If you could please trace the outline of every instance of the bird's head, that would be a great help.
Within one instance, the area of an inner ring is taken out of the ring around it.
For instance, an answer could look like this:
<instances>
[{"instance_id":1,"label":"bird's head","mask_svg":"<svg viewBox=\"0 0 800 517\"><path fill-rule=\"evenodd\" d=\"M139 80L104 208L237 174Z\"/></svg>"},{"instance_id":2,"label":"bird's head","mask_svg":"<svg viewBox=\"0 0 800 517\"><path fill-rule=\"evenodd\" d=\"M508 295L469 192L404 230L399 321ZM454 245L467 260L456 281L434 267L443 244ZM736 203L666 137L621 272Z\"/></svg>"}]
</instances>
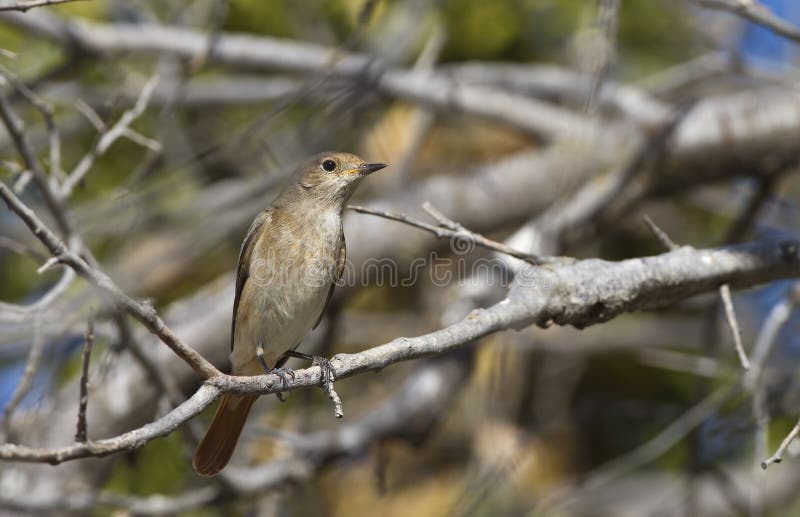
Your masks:
<instances>
[{"instance_id":1,"label":"bird's head","mask_svg":"<svg viewBox=\"0 0 800 517\"><path fill-rule=\"evenodd\" d=\"M304 196L312 196L322 202L328 202L344 204L353 192L360 180L372 173L387 166L382 163L369 163L354 154L343 152L328 152L315 155L308 159L297 168L294 177L297 193Z\"/></svg>"}]
</instances>

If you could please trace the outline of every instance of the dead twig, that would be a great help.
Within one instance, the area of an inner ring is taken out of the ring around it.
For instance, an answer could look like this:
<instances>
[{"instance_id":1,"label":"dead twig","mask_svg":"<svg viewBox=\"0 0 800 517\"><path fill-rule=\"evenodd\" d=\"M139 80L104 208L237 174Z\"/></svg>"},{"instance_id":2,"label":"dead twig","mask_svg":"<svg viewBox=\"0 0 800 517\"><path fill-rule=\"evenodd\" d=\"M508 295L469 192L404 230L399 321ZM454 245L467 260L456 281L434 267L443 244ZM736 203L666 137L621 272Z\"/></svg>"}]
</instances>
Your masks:
<instances>
[{"instance_id":1,"label":"dead twig","mask_svg":"<svg viewBox=\"0 0 800 517\"><path fill-rule=\"evenodd\" d=\"M724 307L727 321L734 339L735 347L742 368L747 372L750 368L750 364L742 342L740 329L733 305L729 285L725 283L719 287L718 291ZM646 215L643 216L644 221L653 233L666 248L673 251L680 248L674 241Z\"/></svg>"},{"instance_id":2,"label":"dead twig","mask_svg":"<svg viewBox=\"0 0 800 517\"><path fill-rule=\"evenodd\" d=\"M59 194L63 199L69 197L76 185L80 183L94 164L97 158L103 155L118 138L126 136L136 143L160 151L160 145L134 132L129 127L144 111L158 82L158 75L151 78L144 86L134 106L130 109L124 112L117 122L102 134L92 149L84 156L70 173L62 184ZM93 116L88 118L92 120Z\"/></svg>"},{"instance_id":3,"label":"dead twig","mask_svg":"<svg viewBox=\"0 0 800 517\"><path fill-rule=\"evenodd\" d=\"M85 342L82 355L82 366L80 382L80 393L78 414L75 441L79 443L85 443L87 440L87 429L86 412L88 401L88 388L89 366L94 340L94 310L91 308L87 322L87 328L85 336Z\"/></svg>"},{"instance_id":4,"label":"dead twig","mask_svg":"<svg viewBox=\"0 0 800 517\"><path fill-rule=\"evenodd\" d=\"M433 225L406 215L354 205L348 205L348 208L360 213L368 214L403 223L426 231L440 238L458 239L468 241L475 245L491 250L500 252L525 261L533 265L537 265L555 261L555 257L542 257L520 251L471 231L446 217L428 203L424 203L423 208L438 221L439 225Z\"/></svg>"},{"instance_id":5,"label":"dead twig","mask_svg":"<svg viewBox=\"0 0 800 517\"><path fill-rule=\"evenodd\" d=\"M0 11L16 11L25 12L33 8L69 3L84 0L28 0L26 1L14 2L10 4L0 4Z\"/></svg>"},{"instance_id":6,"label":"dead twig","mask_svg":"<svg viewBox=\"0 0 800 517\"><path fill-rule=\"evenodd\" d=\"M110 298L120 308L135 318L160 339L199 374L206 379L221 375L220 371L193 349L181 341L166 325L151 306L133 299L118 287L112 279L69 248L41 221L35 213L20 200L4 183L0 182L0 196L11 210L15 212L58 261L74 269L76 273L87 280L91 285Z\"/></svg>"},{"instance_id":7,"label":"dead twig","mask_svg":"<svg viewBox=\"0 0 800 517\"><path fill-rule=\"evenodd\" d=\"M699 5L707 8L730 12L756 24L760 25L777 34L800 44L800 29L792 24L775 15L765 6L756 0L693 0Z\"/></svg>"}]
</instances>

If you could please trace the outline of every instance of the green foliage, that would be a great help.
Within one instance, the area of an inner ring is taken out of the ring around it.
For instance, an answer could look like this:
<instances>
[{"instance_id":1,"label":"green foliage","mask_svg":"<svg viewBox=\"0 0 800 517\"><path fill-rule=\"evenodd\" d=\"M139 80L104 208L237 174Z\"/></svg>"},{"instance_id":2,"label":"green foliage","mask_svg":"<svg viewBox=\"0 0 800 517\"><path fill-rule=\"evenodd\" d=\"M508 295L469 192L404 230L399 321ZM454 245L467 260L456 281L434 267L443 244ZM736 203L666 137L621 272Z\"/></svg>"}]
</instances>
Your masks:
<instances>
[{"instance_id":1,"label":"green foliage","mask_svg":"<svg viewBox=\"0 0 800 517\"><path fill-rule=\"evenodd\" d=\"M679 62L689 58L693 49L692 41L691 20L685 11L685 6L663 0L644 2L622 2L622 12L620 18L618 35L620 56L619 61L626 63L626 75L640 75L653 72L669 64Z\"/></svg>"},{"instance_id":2,"label":"green foliage","mask_svg":"<svg viewBox=\"0 0 800 517\"><path fill-rule=\"evenodd\" d=\"M113 473L106 486L108 490L117 492L141 495L177 493L186 487L185 483L191 468L184 455L184 439L177 431L168 436L151 441L144 447L131 456L129 461L117 462Z\"/></svg>"},{"instance_id":3,"label":"green foliage","mask_svg":"<svg viewBox=\"0 0 800 517\"><path fill-rule=\"evenodd\" d=\"M491 2L480 0L452 0L445 3L444 12L449 37L448 44L448 57L458 59L487 59L505 54L520 40L523 28L523 11L519 3L512 0L498 0Z\"/></svg>"},{"instance_id":4,"label":"green foliage","mask_svg":"<svg viewBox=\"0 0 800 517\"><path fill-rule=\"evenodd\" d=\"M443 18L448 36L448 42L443 56L445 60L474 60L478 59L523 61L540 60L562 60L571 40L579 30L591 25L596 14L595 9L596 3L583 0L498 0L491 2L476 0L448 0L442 7ZM626 67L626 73L640 73L688 57L691 40L688 23L681 7L670 2L656 1L652 2L623 2L618 35L618 48L623 62L629 60L634 64Z\"/></svg>"},{"instance_id":5,"label":"green foliage","mask_svg":"<svg viewBox=\"0 0 800 517\"><path fill-rule=\"evenodd\" d=\"M230 2L229 12L224 26L225 30L248 32L280 37L290 37L293 33L287 7L288 3L275 1L251 0L236 0Z\"/></svg>"}]
</instances>

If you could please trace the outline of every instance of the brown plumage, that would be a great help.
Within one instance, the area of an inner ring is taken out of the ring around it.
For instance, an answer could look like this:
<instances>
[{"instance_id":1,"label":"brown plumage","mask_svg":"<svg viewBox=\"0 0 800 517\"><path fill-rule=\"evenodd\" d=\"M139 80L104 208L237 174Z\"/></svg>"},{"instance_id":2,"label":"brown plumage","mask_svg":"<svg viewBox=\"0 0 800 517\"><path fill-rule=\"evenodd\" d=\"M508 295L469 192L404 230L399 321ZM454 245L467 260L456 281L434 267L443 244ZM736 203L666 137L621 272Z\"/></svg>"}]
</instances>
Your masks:
<instances>
[{"instance_id":1,"label":"brown plumage","mask_svg":"<svg viewBox=\"0 0 800 517\"><path fill-rule=\"evenodd\" d=\"M341 218L345 204L361 178L386 166L382 164L368 164L358 157L348 153L321 153L310 158L296 170L292 180L270 206L255 218L245 238L239 256L231 332L231 360L233 375L260 375L267 368L279 367L287 358L286 353L295 349L309 330L317 326L344 267L346 250ZM194 470L203 475L214 475L226 465L232 454L251 407L257 396L224 395L208 430L198 446L193 460Z\"/></svg>"}]
</instances>

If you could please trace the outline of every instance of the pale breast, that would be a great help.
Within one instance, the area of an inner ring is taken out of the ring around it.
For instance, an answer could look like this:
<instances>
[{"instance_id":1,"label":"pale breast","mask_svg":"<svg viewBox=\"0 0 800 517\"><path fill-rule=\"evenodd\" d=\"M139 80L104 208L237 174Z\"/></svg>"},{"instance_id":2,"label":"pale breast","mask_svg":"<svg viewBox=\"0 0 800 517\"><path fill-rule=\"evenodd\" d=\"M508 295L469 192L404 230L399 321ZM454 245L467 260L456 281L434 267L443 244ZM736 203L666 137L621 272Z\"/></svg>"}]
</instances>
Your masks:
<instances>
[{"instance_id":1,"label":"pale breast","mask_svg":"<svg viewBox=\"0 0 800 517\"><path fill-rule=\"evenodd\" d=\"M234 373L248 375L261 374L260 368L254 364L256 347L260 343L264 350L267 363L271 368L284 352L297 346L309 331L323 310L332 281L336 272L339 253L342 243L341 220L338 211L307 212L304 226L278 220L258 239L250 263L250 275L242 290L236 324L232 357Z\"/></svg>"}]
</instances>

